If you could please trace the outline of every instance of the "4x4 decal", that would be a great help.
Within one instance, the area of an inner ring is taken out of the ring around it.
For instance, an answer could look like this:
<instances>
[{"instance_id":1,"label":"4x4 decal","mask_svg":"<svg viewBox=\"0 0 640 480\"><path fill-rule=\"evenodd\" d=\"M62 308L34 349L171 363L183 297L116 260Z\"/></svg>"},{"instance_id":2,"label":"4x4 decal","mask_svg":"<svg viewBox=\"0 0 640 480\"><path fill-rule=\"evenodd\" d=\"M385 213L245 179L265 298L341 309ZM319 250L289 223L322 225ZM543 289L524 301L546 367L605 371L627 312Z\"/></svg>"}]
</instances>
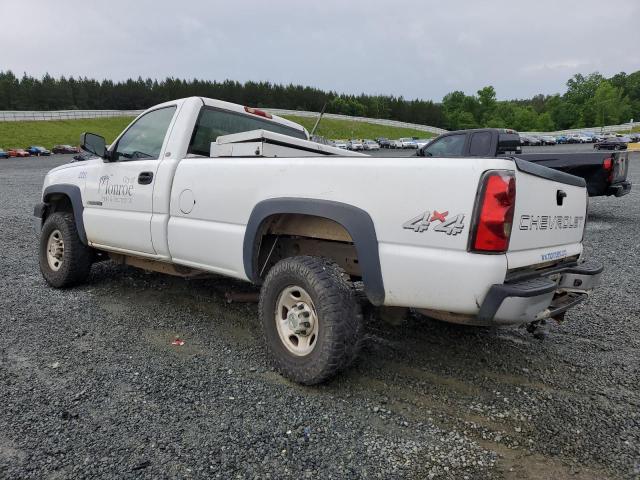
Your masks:
<instances>
[{"instance_id":1,"label":"4x4 decal","mask_svg":"<svg viewBox=\"0 0 640 480\"><path fill-rule=\"evenodd\" d=\"M409 220L402 225L404 229L408 229L420 233L428 230L433 223L434 225L432 230L438 232L442 232L448 235L456 235L462 232L464 228L464 214L459 214L447 219L449 211L440 212L436 210L432 211L428 210L417 216Z\"/></svg>"}]
</instances>

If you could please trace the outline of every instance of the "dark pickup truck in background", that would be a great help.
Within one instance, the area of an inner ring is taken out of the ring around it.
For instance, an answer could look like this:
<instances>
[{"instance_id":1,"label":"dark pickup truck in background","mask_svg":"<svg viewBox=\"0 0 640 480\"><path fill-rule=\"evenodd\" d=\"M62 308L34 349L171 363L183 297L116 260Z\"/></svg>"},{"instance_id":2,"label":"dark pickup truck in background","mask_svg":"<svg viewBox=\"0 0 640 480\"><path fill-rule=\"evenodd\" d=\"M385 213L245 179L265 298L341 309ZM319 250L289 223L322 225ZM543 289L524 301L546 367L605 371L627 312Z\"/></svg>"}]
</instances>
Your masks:
<instances>
[{"instance_id":1,"label":"dark pickup truck in background","mask_svg":"<svg viewBox=\"0 0 640 480\"><path fill-rule=\"evenodd\" d=\"M417 156L434 157L465 157L474 156L481 157L512 156L571 174L583 178L586 182L589 196L622 196L630 192L632 184L627 179L628 155L627 151L570 153L555 152L531 153L522 153L518 131L506 129L485 128L447 132L441 135L417 151Z\"/></svg>"}]
</instances>

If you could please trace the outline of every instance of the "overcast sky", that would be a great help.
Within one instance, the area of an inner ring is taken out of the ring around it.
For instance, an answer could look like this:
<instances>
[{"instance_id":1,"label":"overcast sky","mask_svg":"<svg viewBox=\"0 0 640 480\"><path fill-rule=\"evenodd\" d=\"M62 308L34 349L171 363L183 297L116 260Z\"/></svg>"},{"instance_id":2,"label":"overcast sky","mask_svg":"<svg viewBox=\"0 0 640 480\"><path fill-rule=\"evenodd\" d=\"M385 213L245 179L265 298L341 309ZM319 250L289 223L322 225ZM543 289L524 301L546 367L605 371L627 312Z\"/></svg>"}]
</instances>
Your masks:
<instances>
[{"instance_id":1,"label":"overcast sky","mask_svg":"<svg viewBox=\"0 0 640 480\"><path fill-rule=\"evenodd\" d=\"M449 91L460 90L471 93L486 85L494 85L500 99L529 97L535 94L564 92L566 80L574 74L598 71L608 76L621 71L631 72L640 69L640 0L473 1L469 0L435 1L243 0L127 0L88 1L84 0L0 0L0 12L6 27L0 41L0 70L10 69L16 73L86 76L118 80L130 77L228 79L303 84L346 93L391 94L439 101Z\"/></svg>"}]
</instances>

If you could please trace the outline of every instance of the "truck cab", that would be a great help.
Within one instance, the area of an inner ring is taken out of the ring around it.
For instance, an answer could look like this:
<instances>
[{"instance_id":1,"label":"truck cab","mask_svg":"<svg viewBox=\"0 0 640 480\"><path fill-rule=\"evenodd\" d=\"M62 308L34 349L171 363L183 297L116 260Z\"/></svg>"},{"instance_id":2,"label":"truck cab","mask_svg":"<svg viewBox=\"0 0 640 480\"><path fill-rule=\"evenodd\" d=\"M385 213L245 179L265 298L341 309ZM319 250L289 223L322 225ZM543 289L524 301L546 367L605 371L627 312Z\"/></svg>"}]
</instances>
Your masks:
<instances>
[{"instance_id":1,"label":"truck cab","mask_svg":"<svg viewBox=\"0 0 640 480\"><path fill-rule=\"evenodd\" d=\"M165 231L170 211L170 188L178 162L185 157L208 156L211 142L219 136L261 128L301 139L309 139L308 131L299 125L261 110L216 100L197 97L160 104L145 112L131 123L104 153L104 158L97 161L86 162L83 166L82 179L84 211L83 216L86 234L95 248L117 246L118 250L148 254L158 258L170 258ZM89 144L96 154L103 151L102 140L98 139L98 145ZM89 142L97 138L89 136Z\"/></svg>"}]
</instances>

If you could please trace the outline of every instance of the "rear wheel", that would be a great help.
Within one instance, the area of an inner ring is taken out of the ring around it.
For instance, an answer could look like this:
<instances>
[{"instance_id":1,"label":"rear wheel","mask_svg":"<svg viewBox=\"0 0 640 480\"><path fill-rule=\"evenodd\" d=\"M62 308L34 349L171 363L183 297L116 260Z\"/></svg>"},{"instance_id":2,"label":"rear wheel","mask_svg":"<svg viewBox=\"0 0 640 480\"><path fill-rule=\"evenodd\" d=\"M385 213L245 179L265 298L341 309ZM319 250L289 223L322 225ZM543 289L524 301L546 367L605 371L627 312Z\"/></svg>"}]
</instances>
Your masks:
<instances>
[{"instance_id":1,"label":"rear wheel","mask_svg":"<svg viewBox=\"0 0 640 480\"><path fill-rule=\"evenodd\" d=\"M277 368L283 375L296 382L307 385L318 384L330 378L348 366L357 355L361 343L363 326L361 309L352 284L347 274L334 262L320 257L300 256L285 259L277 263L269 272L263 284L260 296L259 312L267 347Z\"/></svg>"},{"instance_id":2,"label":"rear wheel","mask_svg":"<svg viewBox=\"0 0 640 480\"><path fill-rule=\"evenodd\" d=\"M84 282L90 272L92 256L92 252L90 248L83 244L79 237L72 212L57 212L52 214L46 219L41 232L39 251L39 260L41 273L49 285L58 288L69 287Z\"/></svg>"}]
</instances>

